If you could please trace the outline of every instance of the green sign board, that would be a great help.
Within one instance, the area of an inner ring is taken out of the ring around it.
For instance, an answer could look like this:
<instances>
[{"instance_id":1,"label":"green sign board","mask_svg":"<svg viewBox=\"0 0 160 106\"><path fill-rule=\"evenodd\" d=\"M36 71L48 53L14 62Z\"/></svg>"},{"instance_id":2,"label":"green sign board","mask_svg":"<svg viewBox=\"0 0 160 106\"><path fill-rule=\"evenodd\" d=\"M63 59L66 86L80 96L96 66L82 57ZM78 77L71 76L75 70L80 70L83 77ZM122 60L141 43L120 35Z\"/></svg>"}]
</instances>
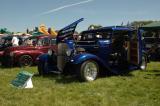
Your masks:
<instances>
[{"instance_id":1,"label":"green sign board","mask_svg":"<svg viewBox=\"0 0 160 106\"><path fill-rule=\"evenodd\" d=\"M32 80L31 79L33 75L33 74L30 73L26 71L22 71L19 73L18 74L15 79L11 81L11 84L16 87L21 88L33 88Z\"/></svg>"}]
</instances>

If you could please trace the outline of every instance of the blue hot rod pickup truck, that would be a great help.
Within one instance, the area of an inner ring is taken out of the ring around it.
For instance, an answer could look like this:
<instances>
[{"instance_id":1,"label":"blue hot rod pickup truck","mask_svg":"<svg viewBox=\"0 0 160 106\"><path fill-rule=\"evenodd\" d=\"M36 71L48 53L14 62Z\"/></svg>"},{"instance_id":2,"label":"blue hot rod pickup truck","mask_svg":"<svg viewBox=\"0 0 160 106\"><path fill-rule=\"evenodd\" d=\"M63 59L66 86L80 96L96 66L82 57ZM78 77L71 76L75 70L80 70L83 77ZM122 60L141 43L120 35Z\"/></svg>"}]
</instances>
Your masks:
<instances>
[{"instance_id":1,"label":"blue hot rod pickup truck","mask_svg":"<svg viewBox=\"0 0 160 106\"><path fill-rule=\"evenodd\" d=\"M120 26L104 27L97 29L90 30L84 31L78 36L76 40L73 39L73 34L78 23L84 20L83 19L83 18L79 20L60 30L57 37L57 52L55 51L49 50L47 54L42 55L37 58L38 62L38 70L40 75L46 74L51 72L67 74L73 74L78 76L81 81L91 81L95 80L98 76L105 73L110 72L117 74L119 74L127 70L140 69L145 70L147 65L147 57L146 53L142 50L143 43L142 40L141 35L138 31L131 28Z\"/></svg>"}]
</instances>

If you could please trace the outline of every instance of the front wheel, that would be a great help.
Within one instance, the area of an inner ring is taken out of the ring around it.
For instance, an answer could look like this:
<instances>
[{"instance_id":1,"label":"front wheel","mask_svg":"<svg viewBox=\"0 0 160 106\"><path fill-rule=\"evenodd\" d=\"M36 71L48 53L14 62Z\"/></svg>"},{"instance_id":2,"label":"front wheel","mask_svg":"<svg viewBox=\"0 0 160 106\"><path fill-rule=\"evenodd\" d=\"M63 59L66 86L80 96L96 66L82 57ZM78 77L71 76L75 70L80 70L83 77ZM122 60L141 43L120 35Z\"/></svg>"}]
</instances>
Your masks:
<instances>
[{"instance_id":1,"label":"front wheel","mask_svg":"<svg viewBox=\"0 0 160 106\"><path fill-rule=\"evenodd\" d=\"M41 62L43 61L39 61L38 64L38 72L40 76L43 76L49 72L47 71L48 69L48 65L47 61Z\"/></svg>"},{"instance_id":2,"label":"front wheel","mask_svg":"<svg viewBox=\"0 0 160 106\"><path fill-rule=\"evenodd\" d=\"M147 64L147 59L145 55L142 56L142 61L140 65L140 69L142 70L146 70Z\"/></svg>"},{"instance_id":3,"label":"front wheel","mask_svg":"<svg viewBox=\"0 0 160 106\"><path fill-rule=\"evenodd\" d=\"M99 72L99 68L97 63L95 61L89 60L84 62L80 65L80 66L77 71L78 71L78 75L81 81L85 81L89 82L95 80L98 76Z\"/></svg>"},{"instance_id":4,"label":"front wheel","mask_svg":"<svg viewBox=\"0 0 160 106\"><path fill-rule=\"evenodd\" d=\"M38 69L38 72L40 76L43 75L44 67L44 63L40 62L38 62L38 67L37 65Z\"/></svg>"}]
</instances>

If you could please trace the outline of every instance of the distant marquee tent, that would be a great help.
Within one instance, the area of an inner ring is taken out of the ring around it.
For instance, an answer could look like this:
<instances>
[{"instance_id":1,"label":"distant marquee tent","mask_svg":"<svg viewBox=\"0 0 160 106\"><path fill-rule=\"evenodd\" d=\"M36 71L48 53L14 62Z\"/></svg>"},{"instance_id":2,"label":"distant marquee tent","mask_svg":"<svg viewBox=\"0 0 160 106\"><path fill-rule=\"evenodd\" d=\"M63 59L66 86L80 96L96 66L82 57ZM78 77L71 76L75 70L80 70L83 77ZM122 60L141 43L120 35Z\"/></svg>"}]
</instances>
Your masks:
<instances>
[{"instance_id":1,"label":"distant marquee tent","mask_svg":"<svg viewBox=\"0 0 160 106\"><path fill-rule=\"evenodd\" d=\"M155 30L159 29L160 31L160 21L155 21L157 22L153 22L149 24L143 26L140 28L147 29L151 29L151 30L155 29Z\"/></svg>"}]
</instances>

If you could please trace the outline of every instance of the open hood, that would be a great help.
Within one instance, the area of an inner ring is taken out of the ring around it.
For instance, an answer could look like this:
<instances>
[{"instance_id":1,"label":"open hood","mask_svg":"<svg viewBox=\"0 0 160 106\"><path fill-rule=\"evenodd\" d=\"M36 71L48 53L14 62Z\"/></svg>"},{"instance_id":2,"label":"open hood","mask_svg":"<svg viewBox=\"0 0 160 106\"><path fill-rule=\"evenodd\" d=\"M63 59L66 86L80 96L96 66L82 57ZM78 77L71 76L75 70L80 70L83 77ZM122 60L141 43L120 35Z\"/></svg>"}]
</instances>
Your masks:
<instances>
[{"instance_id":1,"label":"open hood","mask_svg":"<svg viewBox=\"0 0 160 106\"><path fill-rule=\"evenodd\" d=\"M70 38L72 38L76 28L77 24L84 20L84 18L82 18L78 20L67 26L63 28L58 32L57 39L57 43L61 42L65 39Z\"/></svg>"}]
</instances>

